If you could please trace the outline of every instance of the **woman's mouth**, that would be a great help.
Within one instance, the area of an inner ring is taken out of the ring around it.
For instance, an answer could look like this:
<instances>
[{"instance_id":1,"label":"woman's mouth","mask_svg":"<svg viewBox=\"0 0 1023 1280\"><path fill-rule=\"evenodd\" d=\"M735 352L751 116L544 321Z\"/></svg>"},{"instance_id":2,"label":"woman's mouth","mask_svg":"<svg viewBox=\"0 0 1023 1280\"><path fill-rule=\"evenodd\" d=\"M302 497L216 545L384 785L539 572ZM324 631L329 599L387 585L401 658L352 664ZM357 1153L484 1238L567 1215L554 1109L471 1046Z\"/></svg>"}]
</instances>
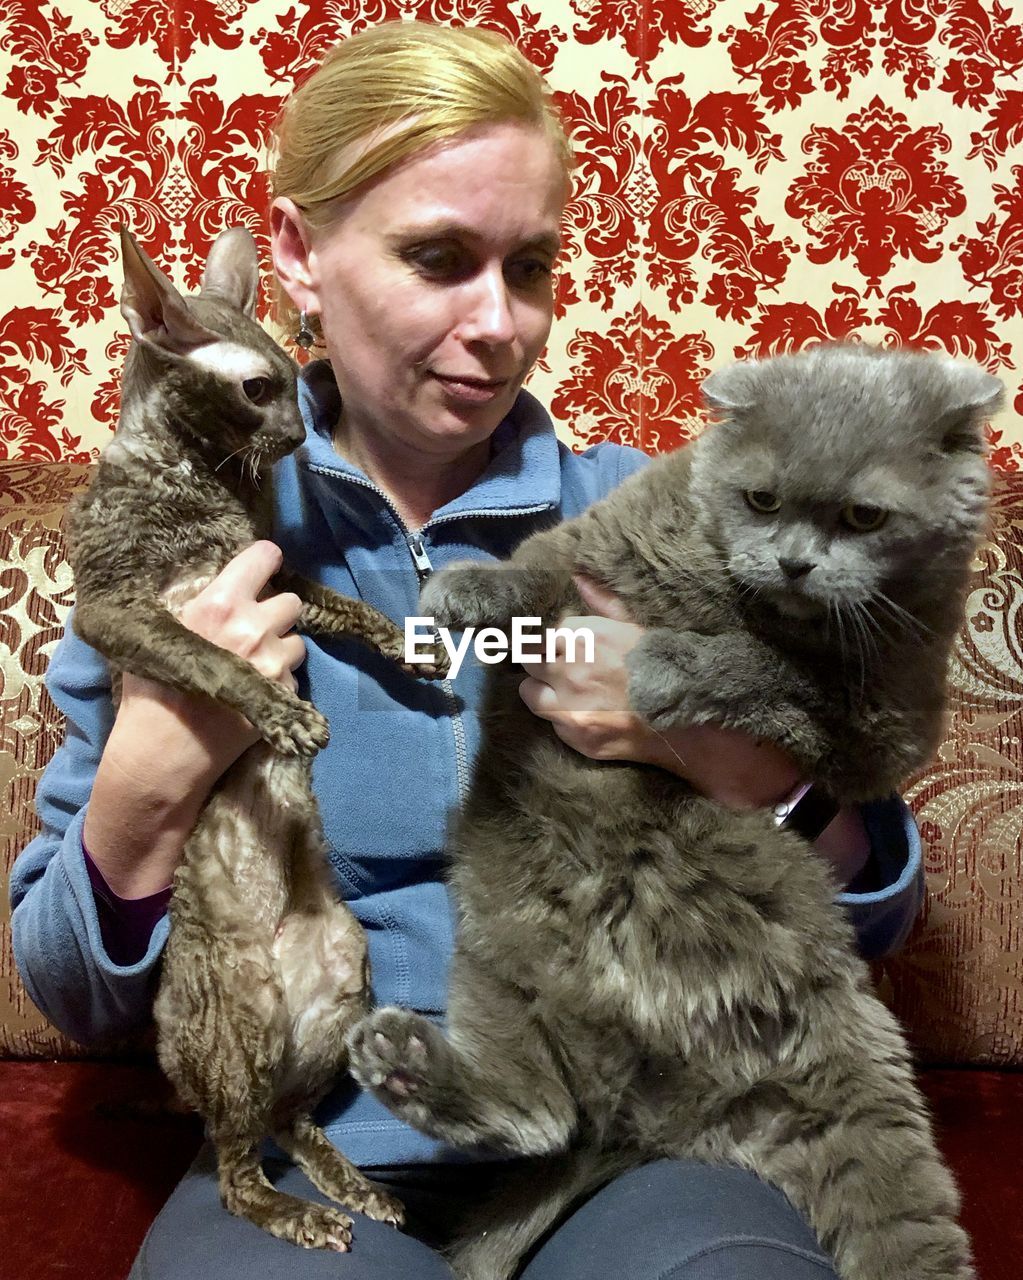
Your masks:
<instances>
[{"instance_id":1,"label":"woman's mouth","mask_svg":"<svg viewBox=\"0 0 1023 1280\"><path fill-rule=\"evenodd\" d=\"M509 379L488 379L441 374L434 372L430 375L438 381L448 396L465 403L479 404L491 402L507 387Z\"/></svg>"}]
</instances>

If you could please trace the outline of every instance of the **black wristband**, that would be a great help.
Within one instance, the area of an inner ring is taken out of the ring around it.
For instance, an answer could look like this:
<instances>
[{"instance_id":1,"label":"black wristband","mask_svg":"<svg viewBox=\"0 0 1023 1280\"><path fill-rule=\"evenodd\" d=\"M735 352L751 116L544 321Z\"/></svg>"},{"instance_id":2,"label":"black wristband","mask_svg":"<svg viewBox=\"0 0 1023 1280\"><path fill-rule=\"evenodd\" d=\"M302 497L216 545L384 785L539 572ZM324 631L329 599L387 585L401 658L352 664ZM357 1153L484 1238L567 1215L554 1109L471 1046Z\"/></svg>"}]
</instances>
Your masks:
<instances>
[{"instance_id":1,"label":"black wristband","mask_svg":"<svg viewBox=\"0 0 1023 1280\"><path fill-rule=\"evenodd\" d=\"M816 840L837 815L840 809L839 803L824 789L811 783L792 799L776 806L774 812L779 827L791 831L811 842Z\"/></svg>"}]
</instances>

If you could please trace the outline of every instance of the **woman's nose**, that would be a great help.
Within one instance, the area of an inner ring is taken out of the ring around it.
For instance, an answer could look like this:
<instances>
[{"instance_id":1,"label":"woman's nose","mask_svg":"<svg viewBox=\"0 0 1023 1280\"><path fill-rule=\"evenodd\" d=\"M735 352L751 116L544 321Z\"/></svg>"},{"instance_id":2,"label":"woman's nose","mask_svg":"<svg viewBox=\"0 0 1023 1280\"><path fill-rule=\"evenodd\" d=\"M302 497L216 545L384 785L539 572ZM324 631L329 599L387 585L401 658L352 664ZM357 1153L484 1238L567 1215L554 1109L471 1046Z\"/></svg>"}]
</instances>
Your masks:
<instances>
[{"instance_id":1,"label":"woman's nose","mask_svg":"<svg viewBox=\"0 0 1023 1280\"><path fill-rule=\"evenodd\" d=\"M501 270L495 268L481 273L472 283L465 316L458 329L464 341L477 341L493 346L510 343L516 334L511 309L507 283Z\"/></svg>"}]
</instances>

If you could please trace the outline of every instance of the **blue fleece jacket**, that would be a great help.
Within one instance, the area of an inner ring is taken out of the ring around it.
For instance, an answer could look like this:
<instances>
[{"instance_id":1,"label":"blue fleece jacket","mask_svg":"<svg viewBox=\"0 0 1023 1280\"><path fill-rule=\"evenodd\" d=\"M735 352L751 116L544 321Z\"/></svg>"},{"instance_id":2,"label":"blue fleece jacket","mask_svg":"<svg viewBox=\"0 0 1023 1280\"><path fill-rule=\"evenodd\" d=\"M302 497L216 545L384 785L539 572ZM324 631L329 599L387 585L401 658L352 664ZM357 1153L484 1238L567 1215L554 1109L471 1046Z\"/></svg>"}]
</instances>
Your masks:
<instances>
[{"instance_id":1,"label":"blue fleece jacket","mask_svg":"<svg viewBox=\"0 0 1023 1280\"><path fill-rule=\"evenodd\" d=\"M314 760L313 777L339 888L368 933L375 999L443 1016L447 970L453 943L453 919L441 869L448 814L465 793L480 737L477 713L485 668L467 660L451 686L411 680L355 642L308 642L300 690L326 714L333 728L330 743ZM382 491L332 450L331 433L340 405L329 367L320 362L307 368L300 387L308 441L277 467L277 538L291 567L345 594L363 598L399 622L418 613L419 570L464 558L505 559L529 533L585 510L648 460L641 451L605 443L577 455L557 440L549 416L525 391L496 433L490 466L469 490L436 511L416 536L409 532ZM82 852L81 833L92 781L113 718L106 662L69 630L51 660L47 687L67 719L67 736L38 786L37 805L45 829L22 853L11 874L15 960L33 1001L59 1028L84 1043L124 1034L147 1022L167 926L166 916L156 924L145 956L127 967L116 964L104 950L93 892ZM903 803L897 798L866 808L877 891L842 895L866 956L899 946L918 911L923 891L917 831ZM358 1163L379 1165L451 1157L435 1143L402 1124L345 1079L323 1105L319 1116L330 1137Z\"/></svg>"}]
</instances>

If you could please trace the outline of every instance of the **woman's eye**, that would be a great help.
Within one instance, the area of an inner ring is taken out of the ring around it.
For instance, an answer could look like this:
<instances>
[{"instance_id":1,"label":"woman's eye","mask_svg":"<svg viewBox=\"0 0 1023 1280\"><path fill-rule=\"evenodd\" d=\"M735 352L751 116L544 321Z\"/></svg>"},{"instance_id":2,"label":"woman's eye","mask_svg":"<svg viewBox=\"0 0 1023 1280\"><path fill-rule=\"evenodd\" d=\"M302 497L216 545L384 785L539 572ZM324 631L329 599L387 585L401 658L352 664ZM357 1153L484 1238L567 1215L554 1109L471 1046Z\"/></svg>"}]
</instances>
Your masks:
<instances>
[{"instance_id":1,"label":"woman's eye","mask_svg":"<svg viewBox=\"0 0 1023 1280\"><path fill-rule=\"evenodd\" d=\"M263 377L246 378L242 383L242 390L246 397L253 403L259 405L263 404L271 397L272 387L270 379Z\"/></svg>"},{"instance_id":2,"label":"woman's eye","mask_svg":"<svg viewBox=\"0 0 1023 1280\"><path fill-rule=\"evenodd\" d=\"M769 491L757 490L745 490L744 495L745 501L755 511L762 514L774 514L780 509L781 503L775 494Z\"/></svg>"},{"instance_id":3,"label":"woman's eye","mask_svg":"<svg viewBox=\"0 0 1023 1280\"><path fill-rule=\"evenodd\" d=\"M416 269L428 276L440 279L452 279L467 273L471 268L470 258L460 246L439 244L418 246L406 251L403 255Z\"/></svg>"},{"instance_id":4,"label":"woman's eye","mask_svg":"<svg viewBox=\"0 0 1023 1280\"><path fill-rule=\"evenodd\" d=\"M881 527L887 518L888 511L874 506L861 504L850 504L843 508L841 515L843 522L850 528L857 532L871 532Z\"/></svg>"},{"instance_id":5,"label":"woman's eye","mask_svg":"<svg viewBox=\"0 0 1023 1280\"><path fill-rule=\"evenodd\" d=\"M532 287L548 280L552 274L552 265L542 259L523 259L508 264L505 269L506 280L514 287Z\"/></svg>"}]
</instances>

